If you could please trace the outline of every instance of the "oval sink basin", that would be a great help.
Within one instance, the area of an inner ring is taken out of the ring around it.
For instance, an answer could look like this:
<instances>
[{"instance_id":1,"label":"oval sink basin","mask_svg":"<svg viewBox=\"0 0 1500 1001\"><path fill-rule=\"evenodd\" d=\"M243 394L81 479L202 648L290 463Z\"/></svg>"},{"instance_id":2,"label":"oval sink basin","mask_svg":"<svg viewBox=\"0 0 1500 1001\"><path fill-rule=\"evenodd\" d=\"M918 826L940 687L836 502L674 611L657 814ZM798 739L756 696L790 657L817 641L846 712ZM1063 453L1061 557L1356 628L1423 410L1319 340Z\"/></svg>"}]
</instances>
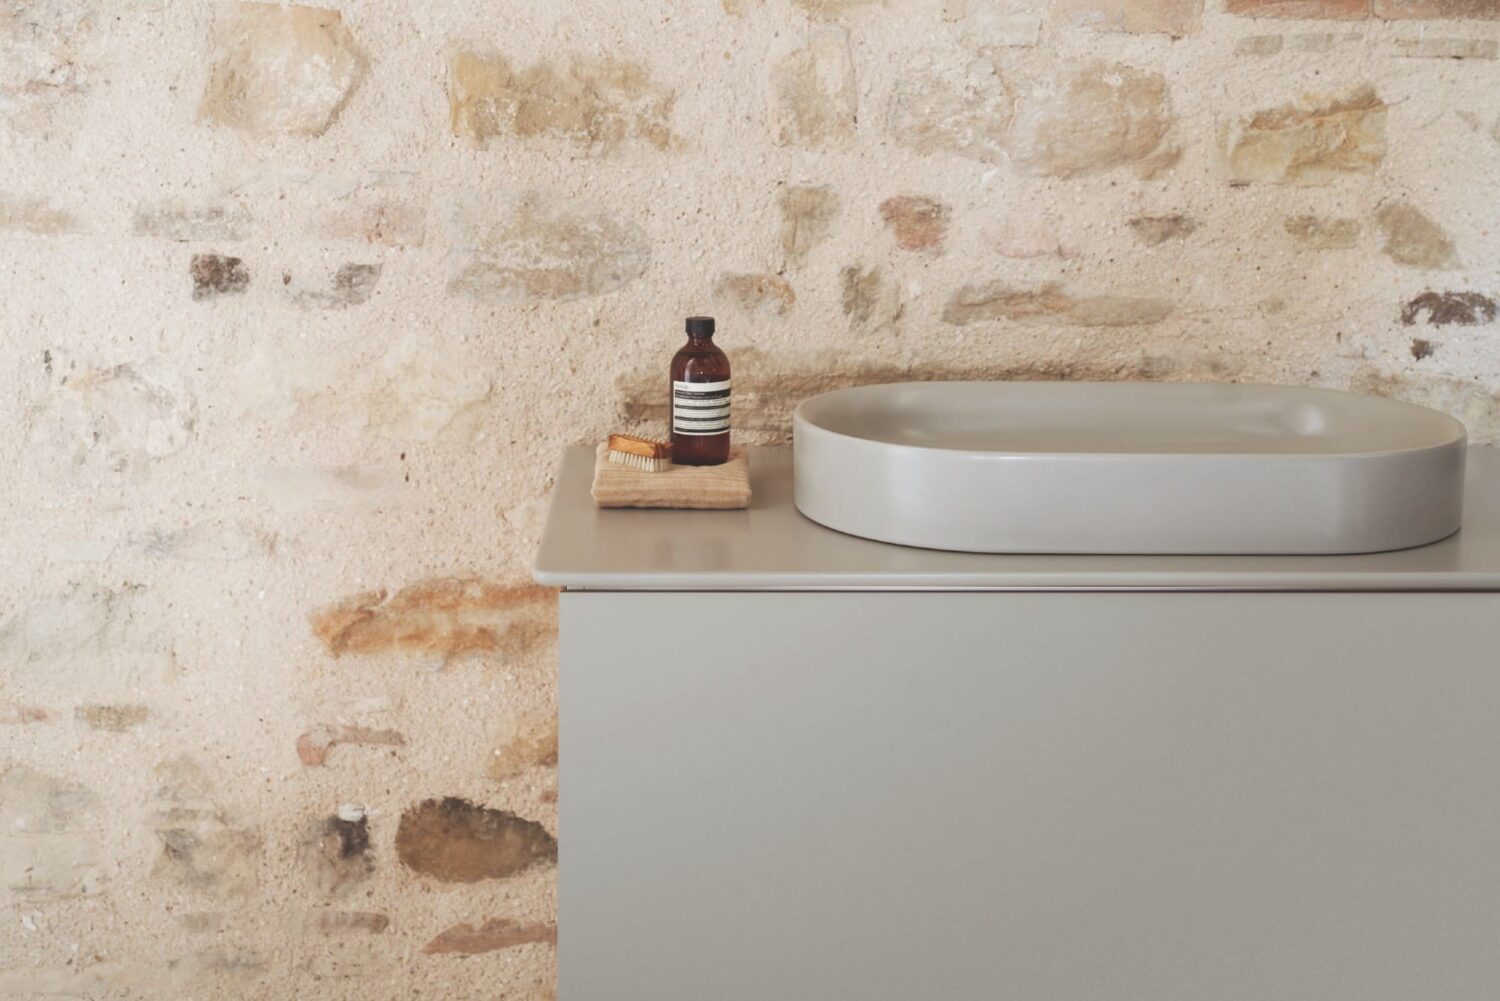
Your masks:
<instances>
[{"instance_id":1,"label":"oval sink basin","mask_svg":"<svg viewBox=\"0 0 1500 1001\"><path fill-rule=\"evenodd\" d=\"M1441 412L1393 400L1325 390L1255 385L1041 382L927 382L874 385L834 391L804 401L794 413L795 501L802 514L832 529L871 539L917 547L977 552L1219 554L1357 553L1413 547L1441 539L1460 528L1466 435L1464 425Z\"/></svg>"}]
</instances>

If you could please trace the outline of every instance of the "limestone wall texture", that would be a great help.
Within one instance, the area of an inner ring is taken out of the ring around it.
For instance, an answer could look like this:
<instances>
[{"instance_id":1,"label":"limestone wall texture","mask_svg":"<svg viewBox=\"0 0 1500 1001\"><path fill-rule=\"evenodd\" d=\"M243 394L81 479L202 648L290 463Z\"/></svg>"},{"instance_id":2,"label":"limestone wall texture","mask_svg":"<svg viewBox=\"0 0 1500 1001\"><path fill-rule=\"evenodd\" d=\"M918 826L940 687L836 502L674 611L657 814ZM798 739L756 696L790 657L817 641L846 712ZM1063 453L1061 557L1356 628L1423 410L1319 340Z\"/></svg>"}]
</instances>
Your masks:
<instances>
[{"instance_id":1,"label":"limestone wall texture","mask_svg":"<svg viewBox=\"0 0 1500 1001\"><path fill-rule=\"evenodd\" d=\"M625 427L661 432L665 371L687 313L715 312L737 375L736 428L742 441L783 442L797 400L840 384L911 378L1211 379L1348 387L1430 403L1466 419L1476 440L1500 439L1500 0L443 0L303 6L194 0L0 0L0 444L0 996L108 998L547 998L553 996L557 840L556 599L528 576L557 450Z\"/></svg>"}]
</instances>

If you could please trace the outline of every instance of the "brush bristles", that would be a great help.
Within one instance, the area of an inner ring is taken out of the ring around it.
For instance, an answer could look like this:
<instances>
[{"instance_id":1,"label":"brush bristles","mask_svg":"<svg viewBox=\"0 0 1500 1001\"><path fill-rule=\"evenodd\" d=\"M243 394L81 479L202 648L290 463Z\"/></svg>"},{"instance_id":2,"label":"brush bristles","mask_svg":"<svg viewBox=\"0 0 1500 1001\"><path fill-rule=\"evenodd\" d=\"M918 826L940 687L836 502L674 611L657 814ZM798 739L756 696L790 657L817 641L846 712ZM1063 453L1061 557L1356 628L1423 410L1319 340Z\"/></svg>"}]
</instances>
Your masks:
<instances>
[{"instance_id":1,"label":"brush bristles","mask_svg":"<svg viewBox=\"0 0 1500 1001\"><path fill-rule=\"evenodd\" d=\"M654 457L648 457L610 449L607 454L608 460L631 468L649 472L659 472L668 469L672 464L670 458Z\"/></svg>"}]
</instances>

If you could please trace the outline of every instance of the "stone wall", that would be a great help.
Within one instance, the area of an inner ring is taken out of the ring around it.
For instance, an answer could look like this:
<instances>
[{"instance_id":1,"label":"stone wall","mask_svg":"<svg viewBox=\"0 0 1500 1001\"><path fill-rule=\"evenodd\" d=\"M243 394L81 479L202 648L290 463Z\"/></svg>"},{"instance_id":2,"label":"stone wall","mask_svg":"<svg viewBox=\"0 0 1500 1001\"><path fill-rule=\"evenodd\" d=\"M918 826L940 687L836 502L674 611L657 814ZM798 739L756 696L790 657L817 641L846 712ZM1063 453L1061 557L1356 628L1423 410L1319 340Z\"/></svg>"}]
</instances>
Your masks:
<instances>
[{"instance_id":1,"label":"stone wall","mask_svg":"<svg viewBox=\"0 0 1500 1001\"><path fill-rule=\"evenodd\" d=\"M335 8L189 0L0 0L0 404L5 410L0 638L0 997L544 998L552 996L557 843L554 596L529 584L529 565L558 448L623 428L662 431L664 373L687 313L715 312L737 373L736 431L744 441L785 441L790 409L804 395L845 384L912 378L1213 379L1350 387L1430 403L1466 419L1476 440L1500 439L1500 0L799 0L344 3Z\"/></svg>"}]
</instances>

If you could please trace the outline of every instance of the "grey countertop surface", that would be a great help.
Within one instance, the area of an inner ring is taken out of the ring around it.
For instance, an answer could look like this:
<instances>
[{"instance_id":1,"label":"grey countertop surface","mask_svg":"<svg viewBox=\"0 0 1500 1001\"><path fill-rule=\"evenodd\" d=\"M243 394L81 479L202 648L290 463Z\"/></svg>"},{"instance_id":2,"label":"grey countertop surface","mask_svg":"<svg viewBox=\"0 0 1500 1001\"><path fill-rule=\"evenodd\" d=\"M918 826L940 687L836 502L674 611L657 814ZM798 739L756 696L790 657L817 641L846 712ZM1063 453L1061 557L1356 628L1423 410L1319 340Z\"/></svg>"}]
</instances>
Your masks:
<instances>
[{"instance_id":1,"label":"grey countertop surface","mask_svg":"<svg viewBox=\"0 0 1500 1001\"><path fill-rule=\"evenodd\" d=\"M737 511L599 510L590 496L595 451L589 447L570 447L563 455L535 568L539 583L571 589L624 590L1034 590L1067 589L1347 591L1500 590L1500 448L1474 446L1469 451L1463 530L1447 539L1416 549L1346 556L1165 556L974 554L918 549L866 540L827 529L803 517L794 506L791 448L750 448L753 500L749 509Z\"/></svg>"}]
</instances>

